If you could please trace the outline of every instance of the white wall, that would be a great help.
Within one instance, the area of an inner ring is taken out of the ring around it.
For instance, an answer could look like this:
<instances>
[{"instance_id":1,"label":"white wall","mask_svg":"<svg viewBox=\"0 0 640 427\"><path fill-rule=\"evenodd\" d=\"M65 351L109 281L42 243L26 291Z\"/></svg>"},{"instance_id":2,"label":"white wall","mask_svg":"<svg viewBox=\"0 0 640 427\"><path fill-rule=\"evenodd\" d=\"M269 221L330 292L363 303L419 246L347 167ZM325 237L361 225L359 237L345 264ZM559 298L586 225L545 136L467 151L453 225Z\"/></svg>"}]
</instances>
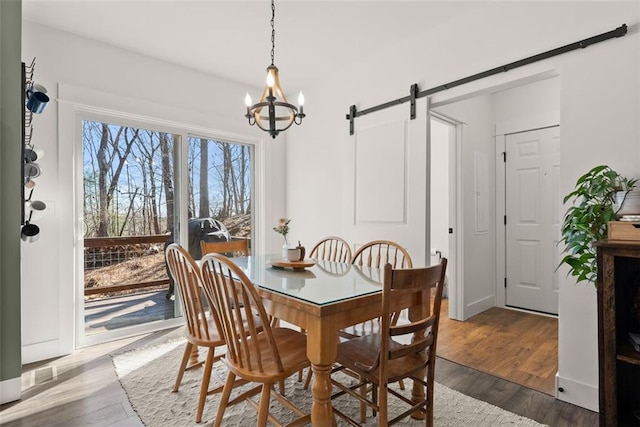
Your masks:
<instances>
[{"instance_id":1,"label":"white wall","mask_svg":"<svg viewBox=\"0 0 640 427\"><path fill-rule=\"evenodd\" d=\"M112 108L117 98L120 112L196 126L202 129L219 130L234 135L264 138L265 134L249 127L244 116L243 99L247 89L257 92L258 88L248 88L241 85L75 36L32 23L26 22L23 28L23 58L29 61L36 56L35 81L47 87L52 99L70 96L58 93L58 86L85 89L85 103L95 107ZM52 101L44 113L34 118L34 134L32 142L46 152L41 164L43 172L37 183L35 194L48 205L47 214L39 222L41 236L37 242L22 245L22 259L38 261L23 264L22 295L22 326L23 364L70 352L74 348L73 306L83 301L74 301L74 205L73 138L58 139L71 124L63 123L58 127L58 103ZM280 243L271 228L284 213L284 149L287 135L282 135L275 141L264 139L266 163L269 167L264 180L264 191L267 195L265 215L258 219L258 228L269 231L262 236L257 234L258 245L264 239L265 249L279 251ZM203 103L203 99L216 101Z\"/></svg>"},{"instance_id":2,"label":"white wall","mask_svg":"<svg viewBox=\"0 0 640 427\"><path fill-rule=\"evenodd\" d=\"M308 115L304 125L289 139L287 170L289 176L302 177L325 188L322 193L310 195L307 185L287 187L287 212L295 219L302 240L311 241L327 233L327 224L331 224L330 232L357 239L354 224L344 207L352 201L344 198L353 182L348 161L353 140L348 134L348 122L344 119L350 105L355 104L362 109L404 96L413 82L425 89L614 29L624 23L629 24L629 34L622 38L611 40L435 95L432 102L441 102L535 74L554 72L560 75L560 114L562 130L562 153L561 194L566 194L580 175L597 163L608 163L623 174L638 175L639 165L640 80L638 23L640 14L637 2L492 2L435 31L378 53L375 58L357 58L329 82L306 90ZM559 398L593 409L597 408L597 340L595 292L592 285L574 283L566 278L560 289L560 314L559 383L565 390ZM373 113L383 121L385 112Z\"/></svg>"},{"instance_id":3,"label":"white wall","mask_svg":"<svg viewBox=\"0 0 640 427\"><path fill-rule=\"evenodd\" d=\"M588 48L593 51L583 55L576 53L561 63L560 72L561 83L560 102L561 140L561 194L568 194L573 188L577 178L597 164L607 164L625 176L640 177L639 157L640 143L640 107L638 89L640 81L638 33L638 3L629 5L630 10L635 9L635 18L619 17L619 21L632 24L630 34L625 38L606 45ZM597 386L598 382L596 292L593 285L586 283L576 285L568 278L560 286L559 303L559 373L558 386L565 390L558 398L579 402L592 409L597 409Z\"/></svg>"},{"instance_id":4,"label":"white wall","mask_svg":"<svg viewBox=\"0 0 640 427\"><path fill-rule=\"evenodd\" d=\"M560 78L552 77L506 90L502 90L493 94L493 110L497 135L552 125L559 123L560 97Z\"/></svg>"},{"instance_id":5,"label":"white wall","mask_svg":"<svg viewBox=\"0 0 640 427\"><path fill-rule=\"evenodd\" d=\"M495 219L496 214L495 209L495 154L493 133L494 127L492 97L486 94L437 108L438 112L463 123L461 149L459 153L461 169L462 203L457 209L463 218L462 230L453 230L462 235L463 246L459 249L462 266L463 312L457 314L458 319L465 320L495 305Z\"/></svg>"}]
</instances>

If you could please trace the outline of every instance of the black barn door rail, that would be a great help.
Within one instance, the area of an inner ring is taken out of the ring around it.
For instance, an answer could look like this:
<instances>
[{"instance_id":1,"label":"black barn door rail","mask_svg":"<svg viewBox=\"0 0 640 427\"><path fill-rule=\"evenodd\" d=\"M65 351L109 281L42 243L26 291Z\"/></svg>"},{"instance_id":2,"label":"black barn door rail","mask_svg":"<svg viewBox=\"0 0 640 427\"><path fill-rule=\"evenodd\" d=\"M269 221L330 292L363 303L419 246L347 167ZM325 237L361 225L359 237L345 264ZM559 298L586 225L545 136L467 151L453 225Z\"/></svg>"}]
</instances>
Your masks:
<instances>
[{"instance_id":1,"label":"black barn door rail","mask_svg":"<svg viewBox=\"0 0 640 427\"><path fill-rule=\"evenodd\" d=\"M354 122L355 118L410 101L410 118L415 120L416 114L415 105L416 99L431 95L435 93L500 73L565 53L578 49L582 49L594 44L607 40L624 36L627 32L627 24L623 25L611 31L607 32L579 41L519 60L482 72L422 91L419 91L418 84L411 85L409 95L372 107L358 111L355 105L350 106L349 113L345 116L350 123L349 131L350 135L354 135Z\"/></svg>"}]
</instances>

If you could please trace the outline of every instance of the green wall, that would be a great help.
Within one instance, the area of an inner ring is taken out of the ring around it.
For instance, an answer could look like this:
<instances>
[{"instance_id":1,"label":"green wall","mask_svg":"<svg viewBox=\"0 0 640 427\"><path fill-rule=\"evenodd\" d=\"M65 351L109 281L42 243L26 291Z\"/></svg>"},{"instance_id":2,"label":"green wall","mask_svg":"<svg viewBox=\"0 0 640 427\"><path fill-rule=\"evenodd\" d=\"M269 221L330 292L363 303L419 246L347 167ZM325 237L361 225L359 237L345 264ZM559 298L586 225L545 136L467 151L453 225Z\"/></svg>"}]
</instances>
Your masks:
<instances>
[{"instance_id":1,"label":"green wall","mask_svg":"<svg viewBox=\"0 0 640 427\"><path fill-rule=\"evenodd\" d=\"M21 377L21 300L20 254L21 244L20 235L21 197L20 188L22 184L20 165L21 161L22 126L21 83L21 48L22 0L0 0L0 396L1 402L19 397L20 381L7 381Z\"/></svg>"}]
</instances>

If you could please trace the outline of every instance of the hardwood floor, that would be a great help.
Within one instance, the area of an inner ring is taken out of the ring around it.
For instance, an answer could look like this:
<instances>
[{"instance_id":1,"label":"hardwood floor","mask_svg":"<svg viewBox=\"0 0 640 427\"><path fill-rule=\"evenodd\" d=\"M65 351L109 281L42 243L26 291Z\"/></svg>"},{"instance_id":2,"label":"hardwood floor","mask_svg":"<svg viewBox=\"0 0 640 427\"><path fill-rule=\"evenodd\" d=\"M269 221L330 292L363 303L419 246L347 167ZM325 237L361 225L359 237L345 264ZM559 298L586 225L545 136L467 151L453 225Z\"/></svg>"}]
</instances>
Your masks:
<instances>
[{"instance_id":1,"label":"hardwood floor","mask_svg":"<svg viewBox=\"0 0 640 427\"><path fill-rule=\"evenodd\" d=\"M585 427L598 426L599 420L598 413L558 400L548 394L524 387L517 384L441 358L437 358L435 379L440 383L467 395L544 424L554 427L576 426Z\"/></svg>"},{"instance_id":2,"label":"hardwood floor","mask_svg":"<svg viewBox=\"0 0 640 427\"><path fill-rule=\"evenodd\" d=\"M4 427L31 426L105 426L126 427L142 425L129 403L124 391L120 386L112 365L110 354L159 343L182 336L179 328L80 349L71 355L25 366L23 370L23 395L22 400L0 406L0 424ZM549 394L534 390L439 357L436 364L436 380L453 389L518 414L552 426L594 426L598 424L598 414L558 400ZM445 342L441 335L439 345ZM173 372L169 379L173 382Z\"/></svg>"},{"instance_id":3,"label":"hardwood floor","mask_svg":"<svg viewBox=\"0 0 640 427\"><path fill-rule=\"evenodd\" d=\"M557 318L553 317L494 307L463 322L448 319L448 300L443 300L440 321L437 355L443 358L551 395L555 397L555 376L558 369L558 333Z\"/></svg>"},{"instance_id":4,"label":"hardwood floor","mask_svg":"<svg viewBox=\"0 0 640 427\"><path fill-rule=\"evenodd\" d=\"M0 425L4 426L97 426L130 427L143 425L129 404L127 397L118 380L109 354L122 352L180 336L180 331L170 330L79 349L71 355L23 366L22 380L22 400L5 404L0 407Z\"/></svg>"},{"instance_id":5,"label":"hardwood floor","mask_svg":"<svg viewBox=\"0 0 640 427\"><path fill-rule=\"evenodd\" d=\"M448 300L443 300L440 321L437 351L436 377L437 381L470 396L551 426L597 426L599 421L598 413L555 399L555 376L558 366L558 345L557 318L553 317L494 307L463 322L448 319Z\"/></svg>"}]
</instances>

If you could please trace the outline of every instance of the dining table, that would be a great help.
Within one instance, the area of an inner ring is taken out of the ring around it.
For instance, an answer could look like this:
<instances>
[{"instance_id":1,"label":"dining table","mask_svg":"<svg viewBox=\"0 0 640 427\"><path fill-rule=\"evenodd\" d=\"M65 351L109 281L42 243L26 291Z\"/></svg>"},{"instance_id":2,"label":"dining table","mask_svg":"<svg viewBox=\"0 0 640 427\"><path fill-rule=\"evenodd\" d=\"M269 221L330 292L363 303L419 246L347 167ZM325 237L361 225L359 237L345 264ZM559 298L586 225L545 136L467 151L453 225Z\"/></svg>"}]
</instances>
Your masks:
<instances>
[{"instance_id":1,"label":"dining table","mask_svg":"<svg viewBox=\"0 0 640 427\"><path fill-rule=\"evenodd\" d=\"M331 370L336 360L339 341L338 331L342 329L380 316L382 296L382 269L322 260L307 260L303 263L289 263L299 268L290 268L278 254L234 257L233 261L241 268L256 287L261 297L267 313L280 320L304 329L307 335L307 355L313 372L311 421L313 426L336 426L331 400L332 387L331 380ZM398 299L391 304L398 308L409 307L408 316L410 320L431 308L417 301ZM412 392L412 399L418 401L424 399L425 391L423 386L415 381Z\"/></svg>"}]
</instances>

